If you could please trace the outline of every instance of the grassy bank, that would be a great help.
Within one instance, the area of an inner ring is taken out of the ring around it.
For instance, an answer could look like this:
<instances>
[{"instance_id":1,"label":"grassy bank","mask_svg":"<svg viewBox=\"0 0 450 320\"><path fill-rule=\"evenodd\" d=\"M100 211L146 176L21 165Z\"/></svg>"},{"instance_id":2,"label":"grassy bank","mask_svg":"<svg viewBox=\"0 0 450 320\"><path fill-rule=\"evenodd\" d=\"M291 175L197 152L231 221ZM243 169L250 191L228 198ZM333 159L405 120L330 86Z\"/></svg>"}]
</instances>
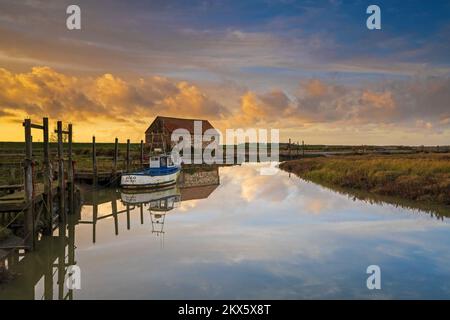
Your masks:
<instances>
[{"instance_id":1,"label":"grassy bank","mask_svg":"<svg viewBox=\"0 0 450 320\"><path fill-rule=\"evenodd\" d=\"M450 154L411 154L409 155L387 155L325 157L321 158L288 161L281 164L280 168L286 171L294 173L302 178L318 183L341 188L347 188L365 191L384 196L391 196L423 203L446 205L450 205Z\"/></svg>"}]
</instances>

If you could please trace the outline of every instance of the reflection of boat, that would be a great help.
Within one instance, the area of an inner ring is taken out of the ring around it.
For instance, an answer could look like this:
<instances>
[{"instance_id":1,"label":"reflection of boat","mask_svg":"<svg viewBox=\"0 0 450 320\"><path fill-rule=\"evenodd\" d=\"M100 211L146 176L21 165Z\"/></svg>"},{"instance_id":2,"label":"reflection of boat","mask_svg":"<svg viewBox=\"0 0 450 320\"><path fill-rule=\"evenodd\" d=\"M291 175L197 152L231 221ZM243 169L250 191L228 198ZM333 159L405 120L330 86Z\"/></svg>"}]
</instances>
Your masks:
<instances>
[{"instance_id":1,"label":"reflection of boat","mask_svg":"<svg viewBox=\"0 0 450 320\"><path fill-rule=\"evenodd\" d=\"M159 235L164 234L164 227L165 217L168 211L172 210L178 206L181 200L181 196L177 188L178 193L175 195L170 195L159 199L153 200L149 202L149 209L152 226L152 233Z\"/></svg>"},{"instance_id":2,"label":"reflection of boat","mask_svg":"<svg viewBox=\"0 0 450 320\"><path fill-rule=\"evenodd\" d=\"M123 174L121 178L121 186L124 188L131 188L136 189L160 187L172 185L176 183L181 168L175 164L171 156L165 154L150 158L150 167L140 172Z\"/></svg>"},{"instance_id":3,"label":"reflection of boat","mask_svg":"<svg viewBox=\"0 0 450 320\"><path fill-rule=\"evenodd\" d=\"M137 204L148 203L159 200L176 196L180 197L180 191L176 186L172 186L172 187L164 189L157 189L150 192L144 192L135 190L135 191L128 190L121 192L121 200L126 204L135 205Z\"/></svg>"},{"instance_id":4,"label":"reflection of boat","mask_svg":"<svg viewBox=\"0 0 450 320\"><path fill-rule=\"evenodd\" d=\"M164 234L163 230L164 226L165 215L171 210L177 207L181 201L181 196L179 188L175 186L163 189L156 189L144 191L132 190L123 190L121 193L121 199L124 204L129 205L142 205L148 207L152 224L152 233L156 233L157 235Z\"/></svg>"}]
</instances>

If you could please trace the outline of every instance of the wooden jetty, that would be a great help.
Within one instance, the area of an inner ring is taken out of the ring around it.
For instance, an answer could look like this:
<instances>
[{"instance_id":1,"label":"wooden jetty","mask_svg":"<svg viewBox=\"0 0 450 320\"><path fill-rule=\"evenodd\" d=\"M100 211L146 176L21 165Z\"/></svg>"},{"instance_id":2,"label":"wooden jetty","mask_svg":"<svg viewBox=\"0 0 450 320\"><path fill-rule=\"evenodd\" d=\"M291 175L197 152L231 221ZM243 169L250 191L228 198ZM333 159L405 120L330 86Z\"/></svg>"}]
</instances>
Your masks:
<instances>
[{"instance_id":1,"label":"wooden jetty","mask_svg":"<svg viewBox=\"0 0 450 320\"><path fill-rule=\"evenodd\" d=\"M67 130L63 130L62 122L58 121L56 130L58 145L57 158L58 168L55 180L50 157L49 134L49 125L48 118L43 118L42 124L32 123L30 119L25 119L23 123L25 134L25 156L23 162L24 185L2 186L3 190L7 190L8 194L0 197L0 218L4 220L5 216L11 219L5 224L7 228L12 227L21 228L21 241L16 241L16 248L34 249L37 236L39 232L50 236L55 227L55 222L66 220L66 214L74 213L76 197L78 191L74 183L74 173L72 153L72 127L70 123ZM36 162L33 158L33 148L32 129L41 130L43 134L43 154L44 158L41 173L43 177L43 183L36 182L37 170ZM63 140L65 134L68 138L67 158L64 157ZM5 249L4 244L2 248L3 241L0 245L0 249ZM65 161L68 165L65 169ZM12 245L8 245L9 250Z\"/></svg>"}]
</instances>

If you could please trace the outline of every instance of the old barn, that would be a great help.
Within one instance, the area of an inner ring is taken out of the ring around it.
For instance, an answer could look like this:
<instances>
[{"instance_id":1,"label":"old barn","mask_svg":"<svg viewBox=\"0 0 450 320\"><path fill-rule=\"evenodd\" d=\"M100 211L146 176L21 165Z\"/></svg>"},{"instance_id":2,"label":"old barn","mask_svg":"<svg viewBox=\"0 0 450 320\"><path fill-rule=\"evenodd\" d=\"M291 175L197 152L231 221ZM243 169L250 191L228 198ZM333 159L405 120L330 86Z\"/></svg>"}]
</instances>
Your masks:
<instances>
[{"instance_id":1,"label":"old barn","mask_svg":"<svg viewBox=\"0 0 450 320\"><path fill-rule=\"evenodd\" d=\"M208 120L194 119L189 119L169 117L157 116L145 132L145 141L148 146L151 146L152 149L157 148L167 151L171 150L171 149L175 143L171 141L172 133L177 129L185 129L190 133L192 146L194 145L194 140L196 137L200 139L204 136L206 141L203 141L202 145L203 149L210 141L210 129L215 129ZM194 130L196 121L201 122L201 133Z\"/></svg>"}]
</instances>

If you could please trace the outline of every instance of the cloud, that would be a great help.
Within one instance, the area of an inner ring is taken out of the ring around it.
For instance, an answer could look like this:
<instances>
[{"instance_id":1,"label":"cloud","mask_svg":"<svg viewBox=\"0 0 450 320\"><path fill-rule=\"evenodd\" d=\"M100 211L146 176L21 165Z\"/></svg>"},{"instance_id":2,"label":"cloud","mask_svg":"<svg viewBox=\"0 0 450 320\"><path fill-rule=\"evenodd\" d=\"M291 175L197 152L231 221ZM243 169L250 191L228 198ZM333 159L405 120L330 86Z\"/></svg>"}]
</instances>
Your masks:
<instances>
[{"instance_id":1,"label":"cloud","mask_svg":"<svg viewBox=\"0 0 450 320\"><path fill-rule=\"evenodd\" d=\"M159 114L190 117L207 117L211 119L218 119L227 113L226 109L203 93L199 88L186 82L176 82L164 77L156 76L127 81L121 78L108 73L97 77L76 77L60 73L48 67L35 67L29 72L16 74L4 69L0 69L0 85L3 89L0 93L0 111L2 116L15 114L18 118L24 116L37 117L48 116L68 121L97 121L101 119L120 122L132 122L154 117Z\"/></svg>"},{"instance_id":2,"label":"cloud","mask_svg":"<svg viewBox=\"0 0 450 320\"><path fill-rule=\"evenodd\" d=\"M314 79L301 82L296 97L298 107L297 112L312 122L321 122L357 125L362 124L396 124L402 126L418 123L427 123L426 128L431 128L434 123L439 126L444 126L450 116L450 109L448 103L450 99L450 79L445 77L430 77L428 78L416 78L409 80L388 81L362 84L358 86L340 84Z\"/></svg>"}]
</instances>

